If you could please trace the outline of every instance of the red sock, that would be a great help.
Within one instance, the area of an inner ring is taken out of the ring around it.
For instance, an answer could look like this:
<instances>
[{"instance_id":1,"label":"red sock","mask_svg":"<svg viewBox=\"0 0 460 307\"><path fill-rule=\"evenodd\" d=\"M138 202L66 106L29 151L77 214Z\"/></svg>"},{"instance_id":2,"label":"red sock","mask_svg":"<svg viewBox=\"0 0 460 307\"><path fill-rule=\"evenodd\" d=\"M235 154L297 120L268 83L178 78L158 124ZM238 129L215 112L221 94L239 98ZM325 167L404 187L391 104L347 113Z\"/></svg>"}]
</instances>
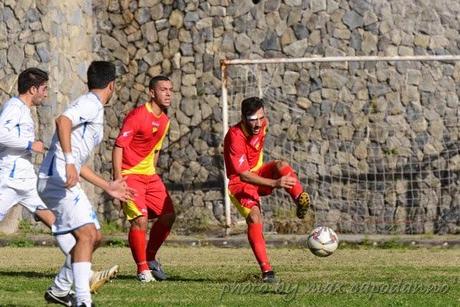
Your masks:
<instances>
[{"instance_id":1,"label":"red sock","mask_svg":"<svg viewBox=\"0 0 460 307\"><path fill-rule=\"evenodd\" d=\"M285 176L288 175L296 178L297 181L295 185L290 189L288 190L287 188L286 190L291 196L293 200L296 200L298 197L303 191L303 189L298 179L296 174L292 168L288 165L280 169L279 172L281 176Z\"/></svg>"},{"instance_id":2,"label":"red sock","mask_svg":"<svg viewBox=\"0 0 460 307\"><path fill-rule=\"evenodd\" d=\"M150 233L150 235L147 247L147 260L150 261L155 260L155 259L157 252L170 233L171 228L168 226L158 221L152 226Z\"/></svg>"},{"instance_id":3,"label":"red sock","mask_svg":"<svg viewBox=\"0 0 460 307\"><path fill-rule=\"evenodd\" d=\"M262 229L263 228L262 224L257 224L249 223L248 226L248 239L254 254L261 268L262 272L270 271L272 268L269 262L266 252L265 240L264 239Z\"/></svg>"},{"instance_id":4,"label":"red sock","mask_svg":"<svg viewBox=\"0 0 460 307\"><path fill-rule=\"evenodd\" d=\"M128 235L129 245L134 259L137 265L137 272L139 273L145 270L149 269L147 264L146 257L146 235L143 230L135 229L131 228Z\"/></svg>"}]
</instances>

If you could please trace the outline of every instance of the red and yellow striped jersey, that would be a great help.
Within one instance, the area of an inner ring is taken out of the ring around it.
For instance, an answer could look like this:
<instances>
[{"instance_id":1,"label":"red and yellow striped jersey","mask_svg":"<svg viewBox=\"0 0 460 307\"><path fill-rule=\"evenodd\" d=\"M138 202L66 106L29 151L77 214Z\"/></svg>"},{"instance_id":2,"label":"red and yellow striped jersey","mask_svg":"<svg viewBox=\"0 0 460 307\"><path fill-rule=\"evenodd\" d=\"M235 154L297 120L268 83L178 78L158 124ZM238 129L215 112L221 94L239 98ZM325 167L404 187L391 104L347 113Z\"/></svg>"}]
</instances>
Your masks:
<instances>
[{"instance_id":1,"label":"red and yellow striped jersey","mask_svg":"<svg viewBox=\"0 0 460 307\"><path fill-rule=\"evenodd\" d=\"M155 163L155 156L161 149L163 141L169 127L169 119L165 113L161 113L158 117L153 112L150 102L136 108L129 113L124 120L123 125L114 145L123 148L122 165L122 175L132 174L151 175L156 174Z\"/></svg>"},{"instance_id":2,"label":"red and yellow striped jersey","mask_svg":"<svg viewBox=\"0 0 460 307\"><path fill-rule=\"evenodd\" d=\"M242 122L240 122L230 128L225 137L224 142L224 159L226 167L227 177L230 179L248 170L255 172L257 172L263 164L263 148L267 129L266 124L263 125L259 134L255 135L251 135L246 131Z\"/></svg>"}]
</instances>

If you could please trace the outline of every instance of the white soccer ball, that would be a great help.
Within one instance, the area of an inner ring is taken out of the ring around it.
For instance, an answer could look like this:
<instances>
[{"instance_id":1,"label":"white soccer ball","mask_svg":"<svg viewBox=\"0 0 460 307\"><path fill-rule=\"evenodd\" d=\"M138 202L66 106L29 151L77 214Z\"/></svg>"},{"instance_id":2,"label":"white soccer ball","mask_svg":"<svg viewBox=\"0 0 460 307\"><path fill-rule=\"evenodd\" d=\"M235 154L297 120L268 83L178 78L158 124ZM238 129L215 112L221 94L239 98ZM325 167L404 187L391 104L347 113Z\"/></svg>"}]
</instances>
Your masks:
<instances>
[{"instance_id":1,"label":"white soccer ball","mask_svg":"<svg viewBox=\"0 0 460 307\"><path fill-rule=\"evenodd\" d=\"M337 249L339 241L336 233L331 229L327 227L321 226L314 229L310 234L307 239L307 245L311 252L315 255L321 257L325 257L329 256Z\"/></svg>"}]
</instances>

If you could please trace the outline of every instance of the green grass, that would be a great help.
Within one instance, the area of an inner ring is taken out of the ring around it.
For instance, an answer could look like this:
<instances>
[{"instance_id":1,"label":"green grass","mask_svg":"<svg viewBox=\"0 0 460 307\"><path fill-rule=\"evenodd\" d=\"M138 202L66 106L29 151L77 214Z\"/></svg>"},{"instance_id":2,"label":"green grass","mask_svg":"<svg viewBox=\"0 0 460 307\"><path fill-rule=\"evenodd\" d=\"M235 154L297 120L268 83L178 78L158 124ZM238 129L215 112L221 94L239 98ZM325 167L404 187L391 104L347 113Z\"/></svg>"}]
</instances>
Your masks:
<instances>
[{"instance_id":1,"label":"green grass","mask_svg":"<svg viewBox=\"0 0 460 307\"><path fill-rule=\"evenodd\" d=\"M101 269L116 263L120 265L121 271L118 278L105 286L93 298L97 306L169 306L173 305L192 306L265 306L271 305L294 306L460 306L460 250L435 248L405 249L341 248L329 258L317 258L305 249L271 248L269 254L281 283L272 285L263 284L258 281L259 273L249 248L179 247L162 247L160 258L171 279L167 281L142 285L134 279L135 269L129 249L121 247L102 248L96 252L94 259L94 269ZM2 247L0 251L0 306L46 306L42 296L64 258L57 248L25 247Z\"/></svg>"}]
</instances>

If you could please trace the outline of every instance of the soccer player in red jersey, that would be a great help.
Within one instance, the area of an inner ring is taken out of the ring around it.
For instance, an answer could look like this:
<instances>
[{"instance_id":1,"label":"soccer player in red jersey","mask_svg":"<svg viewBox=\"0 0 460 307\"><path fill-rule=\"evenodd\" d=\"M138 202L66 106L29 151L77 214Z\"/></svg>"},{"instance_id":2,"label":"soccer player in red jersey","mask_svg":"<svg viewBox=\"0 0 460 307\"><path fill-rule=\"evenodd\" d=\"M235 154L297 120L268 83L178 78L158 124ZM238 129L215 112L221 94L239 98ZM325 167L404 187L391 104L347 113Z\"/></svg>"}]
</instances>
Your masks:
<instances>
[{"instance_id":1,"label":"soccer player in red jersey","mask_svg":"<svg viewBox=\"0 0 460 307\"><path fill-rule=\"evenodd\" d=\"M136 190L137 195L123 205L124 213L131 224L129 232L129 243L133 257L137 265L137 277L142 282L147 282L166 279L167 277L156 257L158 250L169 234L175 219L175 214L172 201L164 184L156 171L156 165L163 141L167 133L170 121L168 117L164 112L171 104L173 90L171 81L165 76L157 76L151 79L149 86L150 101L132 110L125 118L119 135L116 140L113 152L113 166L115 179L125 176L127 185ZM150 218L158 218L151 228L148 242L145 241L148 224Z\"/></svg>"},{"instance_id":2,"label":"soccer player in red jersey","mask_svg":"<svg viewBox=\"0 0 460 307\"><path fill-rule=\"evenodd\" d=\"M262 282L276 282L275 275L267 257L265 242L263 235L263 222L260 207L260 196L269 195L275 188L284 188L290 195L297 205L297 216L302 219L305 215L310 202L309 194L304 191L294 171L286 161L276 160L263 163L263 150L268 124L262 99L255 97L251 97L243 100L241 107L241 121L229 129L224 140L224 157L227 175L229 182L228 187L231 201L245 218L248 225L248 239L262 272Z\"/></svg>"}]
</instances>

